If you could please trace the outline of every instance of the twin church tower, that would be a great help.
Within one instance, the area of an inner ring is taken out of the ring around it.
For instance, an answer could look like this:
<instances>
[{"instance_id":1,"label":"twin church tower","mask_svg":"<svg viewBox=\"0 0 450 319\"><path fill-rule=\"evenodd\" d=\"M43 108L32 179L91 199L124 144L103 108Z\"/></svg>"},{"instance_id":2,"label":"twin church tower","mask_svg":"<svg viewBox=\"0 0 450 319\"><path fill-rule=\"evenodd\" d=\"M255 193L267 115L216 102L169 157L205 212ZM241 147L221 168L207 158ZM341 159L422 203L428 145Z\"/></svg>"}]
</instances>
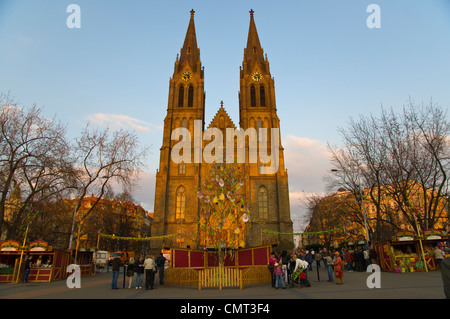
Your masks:
<instances>
[{"instance_id":1,"label":"twin church tower","mask_svg":"<svg viewBox=\"0 0 450 319\"><path fill-rule=\"evenodd\" d=\"M200 248L200 243L189 235L198 232L201 209L195 188L200 186L209 172L209 165L194 161L194 143L192 142L192 161L174 162L171 157L178 140L172 140L172 132L178 128L187 128L193 137L195 133L202 134L208 128L218 128L223 132L224 140L227 128L246 130L253 127L257 132L262 128L267 128L269 133L274 128L281 128L276 108L274 80L271 76L269 63L260 43L254 19L254 13L251 9L247 46L244 50L244 57L240 72L239 113L239 129L231 120L222 104L209 125L205 129L205 105L204 72L197 43L194 20L194 10L192 10L183 46L175 62L173 75L170 80L167 113L164 122L163 141L160 150L160 162L156 177L154 216L151 233L152 237L161 237L161 241L151 242L154 249L166 246ZM288 179L287 172L284 166L284 153L279 135L276 145L279 149L277 161L277 171L271 174L263 173L261 169L263 165L259 162L254 163L249 161L249 143L245 142L246 156L245 164L248 169L248 182L245 186L246 197L250 204L251 217L245 241L245 247L252 247L270 244L278 244L281 249L293 249L293 227L290 213ZM268 152L274 154L270 141L271 135L269 135ZM202 132L194 132L200 128Z\"/></svg>"}]
</instances>

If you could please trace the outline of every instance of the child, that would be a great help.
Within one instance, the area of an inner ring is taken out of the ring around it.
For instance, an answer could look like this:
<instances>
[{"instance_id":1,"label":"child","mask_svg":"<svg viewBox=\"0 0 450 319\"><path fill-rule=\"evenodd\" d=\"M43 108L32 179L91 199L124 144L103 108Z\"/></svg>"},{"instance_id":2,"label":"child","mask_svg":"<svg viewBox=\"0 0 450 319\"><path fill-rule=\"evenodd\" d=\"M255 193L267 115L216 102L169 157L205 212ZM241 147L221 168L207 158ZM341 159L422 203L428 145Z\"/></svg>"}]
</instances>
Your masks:
<instances>
[{"instance_id":1,"label":"child","mask_svg":"<svg viewBox=\"0 0 450 319\"><path fill-rule=\"evenodd\" d=\"M274 266L275 266L275 270L274 273L276 278L275 283L275 287L277 290L279 286L282 286L283 289L285 289L285 284L284 279L282 266L281 262L276 262Z\"/></svg>"}]
</instances>

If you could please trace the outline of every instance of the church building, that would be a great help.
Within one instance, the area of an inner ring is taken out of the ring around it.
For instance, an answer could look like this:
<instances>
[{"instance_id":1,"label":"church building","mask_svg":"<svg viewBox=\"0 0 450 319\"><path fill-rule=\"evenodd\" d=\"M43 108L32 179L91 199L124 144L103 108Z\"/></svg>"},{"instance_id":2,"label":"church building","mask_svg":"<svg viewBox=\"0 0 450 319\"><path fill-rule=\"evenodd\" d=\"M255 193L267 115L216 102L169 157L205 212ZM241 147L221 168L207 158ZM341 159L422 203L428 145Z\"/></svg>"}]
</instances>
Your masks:
<instances>
[{"instance_id":1,"label":"church building","mask_svg":"<svg viewBox=\"0 0 450 319\"><path fill-rule=\"evenodd\" d=\"M175 62L173 75L170 79L167 112L164 122L163 140L160 150L160 162L156 177L154 212L151 233L152 237L161 237L160 241L152 241L152 248L175 247L198 249L202 247L195 235L198 231L201 215L200 202L195 189L201 186L210 166L203 161L197 161L193 158L202 151L208 143L204 139L199 145L191 138L191 160L174 162L173 157L179 150L174 148L180 140L172 139L174 130L181 127L189 130L191 136L202 135L209 128L217 128L221 130L225 139L227 128L242 130L255 129L259 138L261 129L266 128L268 133L267 144L268 154L277 154L275 171L263 170L269 164L259 161L254 162L249 160L251 154L250 139L245 140L245 165L248 170L248 183L244 186L250 209L250 220L247 230L244 247L253 247L272 244L286 250L294 248L292 232L293 226L290 214L288 176L284 164L284 150L281 144L281 136L272 132L279 132L280 121L277 115L274 80L271 76L269 62L261 46L256 27L253 10L250 11L250 21L247 44L239 73L240 89L238 93L239 107L239 123L238 127L229 116L222 103L210 124L205 123L206 94L204 87L204 77L205 69L202 65L196 35L194 20L194 11L192 10L183 46Z\"/></svg>"}]
</instances>

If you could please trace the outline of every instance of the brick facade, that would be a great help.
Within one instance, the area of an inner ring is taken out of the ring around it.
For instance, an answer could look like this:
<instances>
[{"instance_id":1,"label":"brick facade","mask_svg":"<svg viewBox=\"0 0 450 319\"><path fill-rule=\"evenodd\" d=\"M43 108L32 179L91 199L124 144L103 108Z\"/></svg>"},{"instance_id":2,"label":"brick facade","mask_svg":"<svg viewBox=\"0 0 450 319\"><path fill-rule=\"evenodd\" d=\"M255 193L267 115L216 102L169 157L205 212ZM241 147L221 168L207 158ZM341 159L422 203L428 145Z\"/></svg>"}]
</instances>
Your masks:
<instances>
[{"instance_id":1,"label":"brick facade","mask_svg":"<svg viewBox=\"0 0 450 319\"><path fill-rule=\"evenodd\" d=\"M191 17L183 46L175 63L173 76L170 80L167 115L164 121L164 129L162 146L160 150L160 164L156 176L154 219L152 225L152 237L178 233L191 234L197 233L200 214L199 201L195 193L195 187L201 185L202 177L209 173L207 164L203 161L196 163L194 156L195 151L203 151L210 141L204 141L199 149L191 138L191 158L182 164L173 161L174 147L180 140L170 140L174 129L184 127L189 130L190 136L194 137L195 129L202 135L205 131L205 123L204 112L205 108L204 69L201 64L194 23L194 12L191 10ZM279 244L279 249L293 249L293 237L286 235L271 235L261 232L265 229L277 232L292 233L293 227L290 214L288 178L284 163L284 151L279 138L279 169L273 174L260 174L260 163L249 163L248 142L245 147L246 158L245 163L249 168L249 181L245 191L250 202L252 222L247 235L246 248L270 244ZM251 13L247 47L244 51L244 60L240 72L239 113L239 127L245 130L252 127L256 130L263 128L279 128L280 122L276 111L274 81L270 74L269 63L260 45L252 10ZM152 247L156 249L166 246L199 248L199 244L189 236L178 237L152 242ZM218 127L223 133L223 145L226 140L226 128L236 128L222 104L208 127ZM270 139L267 153L271 152ZM265 201L264 205L259 202L261 198ZM195 126L195 120L202 125ZM267 196L259 196L260 191ZM267 207L266 212L260 207Z\"/></svg>"}]
</instances>

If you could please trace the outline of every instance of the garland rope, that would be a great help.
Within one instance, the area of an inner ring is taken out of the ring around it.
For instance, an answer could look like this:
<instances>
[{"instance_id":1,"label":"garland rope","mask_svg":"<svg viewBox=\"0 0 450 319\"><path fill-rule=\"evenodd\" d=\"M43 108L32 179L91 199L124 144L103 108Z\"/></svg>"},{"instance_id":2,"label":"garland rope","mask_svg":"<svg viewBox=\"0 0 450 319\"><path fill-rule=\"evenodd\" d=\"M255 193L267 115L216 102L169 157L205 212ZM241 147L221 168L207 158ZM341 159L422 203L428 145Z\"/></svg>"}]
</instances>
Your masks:
<instances>
[{"instance_id":1,"label":"garland rope","mask_svg":"<svg viewBox=\"0 0 450 319\"><path fill-rule=\"evenodd\" d=\"M145 237L123 237L112 235L104 234L100 233L99 235L103 237L110 238L110 239L127 240L146 241L162 239L169 238L174 236L178 236L181 234L172 234L159 236Z\"/></svg>"}]
</instances>

